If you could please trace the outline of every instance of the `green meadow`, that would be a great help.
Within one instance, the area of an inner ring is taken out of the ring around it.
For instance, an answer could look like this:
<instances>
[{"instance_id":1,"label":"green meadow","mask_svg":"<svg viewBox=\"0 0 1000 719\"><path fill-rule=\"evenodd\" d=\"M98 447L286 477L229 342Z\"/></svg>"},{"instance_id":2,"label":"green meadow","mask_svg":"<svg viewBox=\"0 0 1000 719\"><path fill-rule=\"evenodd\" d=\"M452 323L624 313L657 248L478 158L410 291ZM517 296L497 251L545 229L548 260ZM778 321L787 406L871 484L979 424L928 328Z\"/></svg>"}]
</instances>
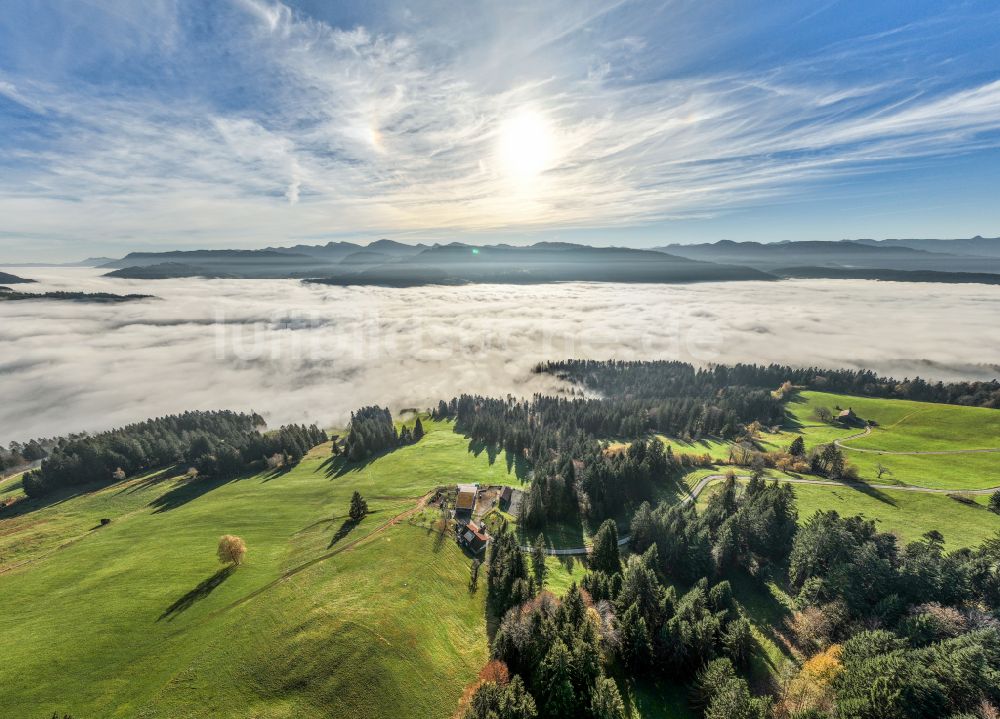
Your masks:
<instances>
[{"instance_id":1,"label":"green meadow","mask_svg":"<svg viewBox=\"0 0 1000 719\"><path fill-rule=\"evenodd\" d=\"M468 442L447 424L427 422L424 440L354 468L330 460L329 445L320 446L290 472L269 472L222 483L155 474L91 492L16 505L0 514L0 634L5 645L0 670L6 715L26 717L70 713L77 717L172 717L205 715L224 717L397 716L450 717L459 696L486 660L487 644L482 592L469 593L469 560L447 536L392 519L416 506L418 499L440 483L519 481L503 462L469 452ZM245 563L234 571L222 570L215 556L216 539L225 532L243 537L249 547ZM353 527L346 516L350 494L360 490L373 512Z\"/></svg>"},{"instance_id":2,"label":"green meadow","mask_svg":"<svg viewBox=\"0 0 1000 719\"><path fill-rule=\"evenodd\" d=\"M149 719L210 714L217 717L448 717L488 656L483 592L468 589L470 560L436 525L437 511L418 504L436 486L465 483L525 485L525 468L468 441L448 423L427 421L424 440L355 466L331 457L329 444L318 447L291 471L270 471L225 482L184 477L176 470L154 472L110 486L20 501L0 513L0 631L5 647L0 673L8 716L140 717ZM789 424L778 433L760 435L761 446L783 448L800 432L810 447L857 433L815 421L816 407L852 406L860 416L879 423L872 447L913 447L932 434L939 447L983 447L995 442L993 416L958 408L895 407L896 402L805 392L791 403ZM938 528L950 548L976 545L1000 528L1000 518L985 509L986 495L963 499L888 489L795 485L802 520L820 508L865 515L906 542ZM998 454L891 455L846 452L868 480L878 461L892 469L882 482L973 488L997 485ZM762 684L777 675L788 656L779 628L788 608L778 589L750 583L736 591L760 647L752 673ZM685 717L691 714L676 686L622 683L633 717ZM583 577L585 562L578 557L549 557L547 587L558 594ZM245 563L234 571L221 568L214 554L219 535L240 535L249 546ZM548 528L546 541L555 547L586 543L589 529L579 524ZM663 437L678 452L710 454L720 462L729 457L726 442L690 442ZM361 491L373 511L358 525L346 520L349 497ZM682 483L690 489L703 477L726 470L721 466L690 471ZM22 495L19 476L0 482L0 499ZM661 499L677 500L685 488L665 485ZM698 500L702 505L717 485L711 485ZM952 421L958 429L935 429Z\"/></svg>"},{"instance_id":3,"label":"green meadow","mask_svg":"<svg viewBox=\"0 0 1000 719\"><path fill-rule=\"evenodd\" d=\"M918 452L1000 448L1000 410L897 400L876 399L807 391L792 397L788 405L790 418L780 433L762 433L758 441L766 449L785 450L797 434L802 436L808 449L837 440L842 440L846 459L858 468L860 479L883 484L900 484L943 489L982 489L1000 486L1000 453L900 454L852 451L852 448L875 450L879 452ZM845 428L820 422L815 414L821 406L836 412L836 407L852 408L862 420L873 420L877 423L869 435L845 439L863 432L863 428ZM880 465L888 470L879 479L877 471Z\"/></svg>"},{"instance_id":4,"label":"green meadow","mask_svg":"<svg viewBox=\"0 0 1000 719\"><path fill-rule=\"evenodd\" d=\"M903 543L919 539L927 531L936 530L941 532L949 549L977 546L1000 530L1000 517L986 509L988 497L983 495L931 494L893 489L881 489L869 487L812 485L796 483L794 487L800 525L817 511L835 510L843 516L860 515L875 521L880 531L895 534ZM697 507L702 508L721 485L720 480L710 484L698 498Z\"/></svg>"}]
</instances>

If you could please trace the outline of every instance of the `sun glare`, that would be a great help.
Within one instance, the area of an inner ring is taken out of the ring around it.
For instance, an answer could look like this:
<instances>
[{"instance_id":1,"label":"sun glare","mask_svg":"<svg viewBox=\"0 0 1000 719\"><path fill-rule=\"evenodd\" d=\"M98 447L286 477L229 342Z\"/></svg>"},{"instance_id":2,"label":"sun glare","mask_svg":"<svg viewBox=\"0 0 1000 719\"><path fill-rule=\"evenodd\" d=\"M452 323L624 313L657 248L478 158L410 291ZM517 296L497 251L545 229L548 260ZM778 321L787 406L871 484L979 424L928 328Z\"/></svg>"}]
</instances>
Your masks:
<instances>
[{"instance_id":1,"label":"sun glare","mask_svg":"<svg viewBox=\"0 0 1000 719\"><path fill-rule=\"evenodd\" d=\"M515 180L526 181L536 177L551 166L554 153L553 133L549 122L542 114L531 110L524 110L511 117L502 124L499 135L498 156L499 163L506 175Z\"/></svg>"}]
</instances>

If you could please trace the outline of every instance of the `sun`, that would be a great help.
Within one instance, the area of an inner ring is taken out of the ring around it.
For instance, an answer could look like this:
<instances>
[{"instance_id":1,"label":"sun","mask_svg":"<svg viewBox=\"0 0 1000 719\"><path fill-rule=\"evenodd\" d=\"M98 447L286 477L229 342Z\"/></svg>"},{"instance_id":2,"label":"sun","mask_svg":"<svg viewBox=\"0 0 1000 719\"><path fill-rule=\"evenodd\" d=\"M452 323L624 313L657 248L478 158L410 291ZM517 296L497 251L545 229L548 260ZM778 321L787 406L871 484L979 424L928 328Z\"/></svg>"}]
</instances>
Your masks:
<instances>
[{"instance_id":1,"label":"sun","mask_svg":"<svg viewBox=\"0 0 1000 719\"><path fill-rule=\"evenodd\" d=\"M554 139L551 125L545 116L535 110L522 110L502 123L500 128L497 155L498 161L505 175L514 180L527 181L535 178L551 166L554 158Z\"/></svg>"}]
</instances>

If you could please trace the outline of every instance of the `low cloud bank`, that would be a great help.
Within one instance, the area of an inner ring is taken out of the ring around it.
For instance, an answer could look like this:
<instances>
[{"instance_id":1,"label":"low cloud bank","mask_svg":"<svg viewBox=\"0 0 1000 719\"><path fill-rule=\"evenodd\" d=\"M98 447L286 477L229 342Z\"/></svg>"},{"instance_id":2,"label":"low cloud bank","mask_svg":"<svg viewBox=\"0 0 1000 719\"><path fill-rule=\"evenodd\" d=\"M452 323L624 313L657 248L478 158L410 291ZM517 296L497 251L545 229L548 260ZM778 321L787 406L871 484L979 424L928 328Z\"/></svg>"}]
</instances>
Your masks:
<instances>
[{"instance_id":1,"label":"low cloud bank","mask_svg":"<svg viewBox=\"0 0 1000 719\"><path fill-rule=\"evenodd\" d=\"M885 374L946 379L982 379L1000 376L999 287L815 280L660 286L585 284L522 286L425 287L405 289L323 287L291 281L169 280L148 283L99 277L94 269L22 269L22 273L40 281L31 291L56 289L152 293L161 299L111 306L55 302L0 303L0 442L98 429L188 409L229 408L258 410L273 424L294 421L341 423L352 409L371 402L398 408L427 405L462 392L523 395L557 389L553 380L529 373L536 362L567 357L637 359L675 358L698 363L768 362L836 367L867 367Z\"/></svg>"}]
</instances>

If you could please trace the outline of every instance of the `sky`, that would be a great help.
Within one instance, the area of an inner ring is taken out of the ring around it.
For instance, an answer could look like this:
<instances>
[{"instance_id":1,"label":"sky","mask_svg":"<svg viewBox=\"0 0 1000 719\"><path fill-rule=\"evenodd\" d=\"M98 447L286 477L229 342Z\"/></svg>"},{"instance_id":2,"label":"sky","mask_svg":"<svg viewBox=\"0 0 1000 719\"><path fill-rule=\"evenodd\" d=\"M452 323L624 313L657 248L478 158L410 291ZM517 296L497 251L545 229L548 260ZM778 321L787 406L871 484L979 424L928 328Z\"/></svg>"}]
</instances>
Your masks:
<instances>
[{"instance_id":1,"label":"sky","mask_svg":"<svg viewBox=\"0 0 1000 719\"><path fill-rule=\"evenodd\" d=\"M586 0L463 2L212 0L6 0L0 7L0 262L66 261L138 250L240 247L390 238L405 242L530 242L552 240L649 247L680 241L1000 236L1000 5L994 1L734 1L590 2Z\"/></svg>"}]
</instances>

